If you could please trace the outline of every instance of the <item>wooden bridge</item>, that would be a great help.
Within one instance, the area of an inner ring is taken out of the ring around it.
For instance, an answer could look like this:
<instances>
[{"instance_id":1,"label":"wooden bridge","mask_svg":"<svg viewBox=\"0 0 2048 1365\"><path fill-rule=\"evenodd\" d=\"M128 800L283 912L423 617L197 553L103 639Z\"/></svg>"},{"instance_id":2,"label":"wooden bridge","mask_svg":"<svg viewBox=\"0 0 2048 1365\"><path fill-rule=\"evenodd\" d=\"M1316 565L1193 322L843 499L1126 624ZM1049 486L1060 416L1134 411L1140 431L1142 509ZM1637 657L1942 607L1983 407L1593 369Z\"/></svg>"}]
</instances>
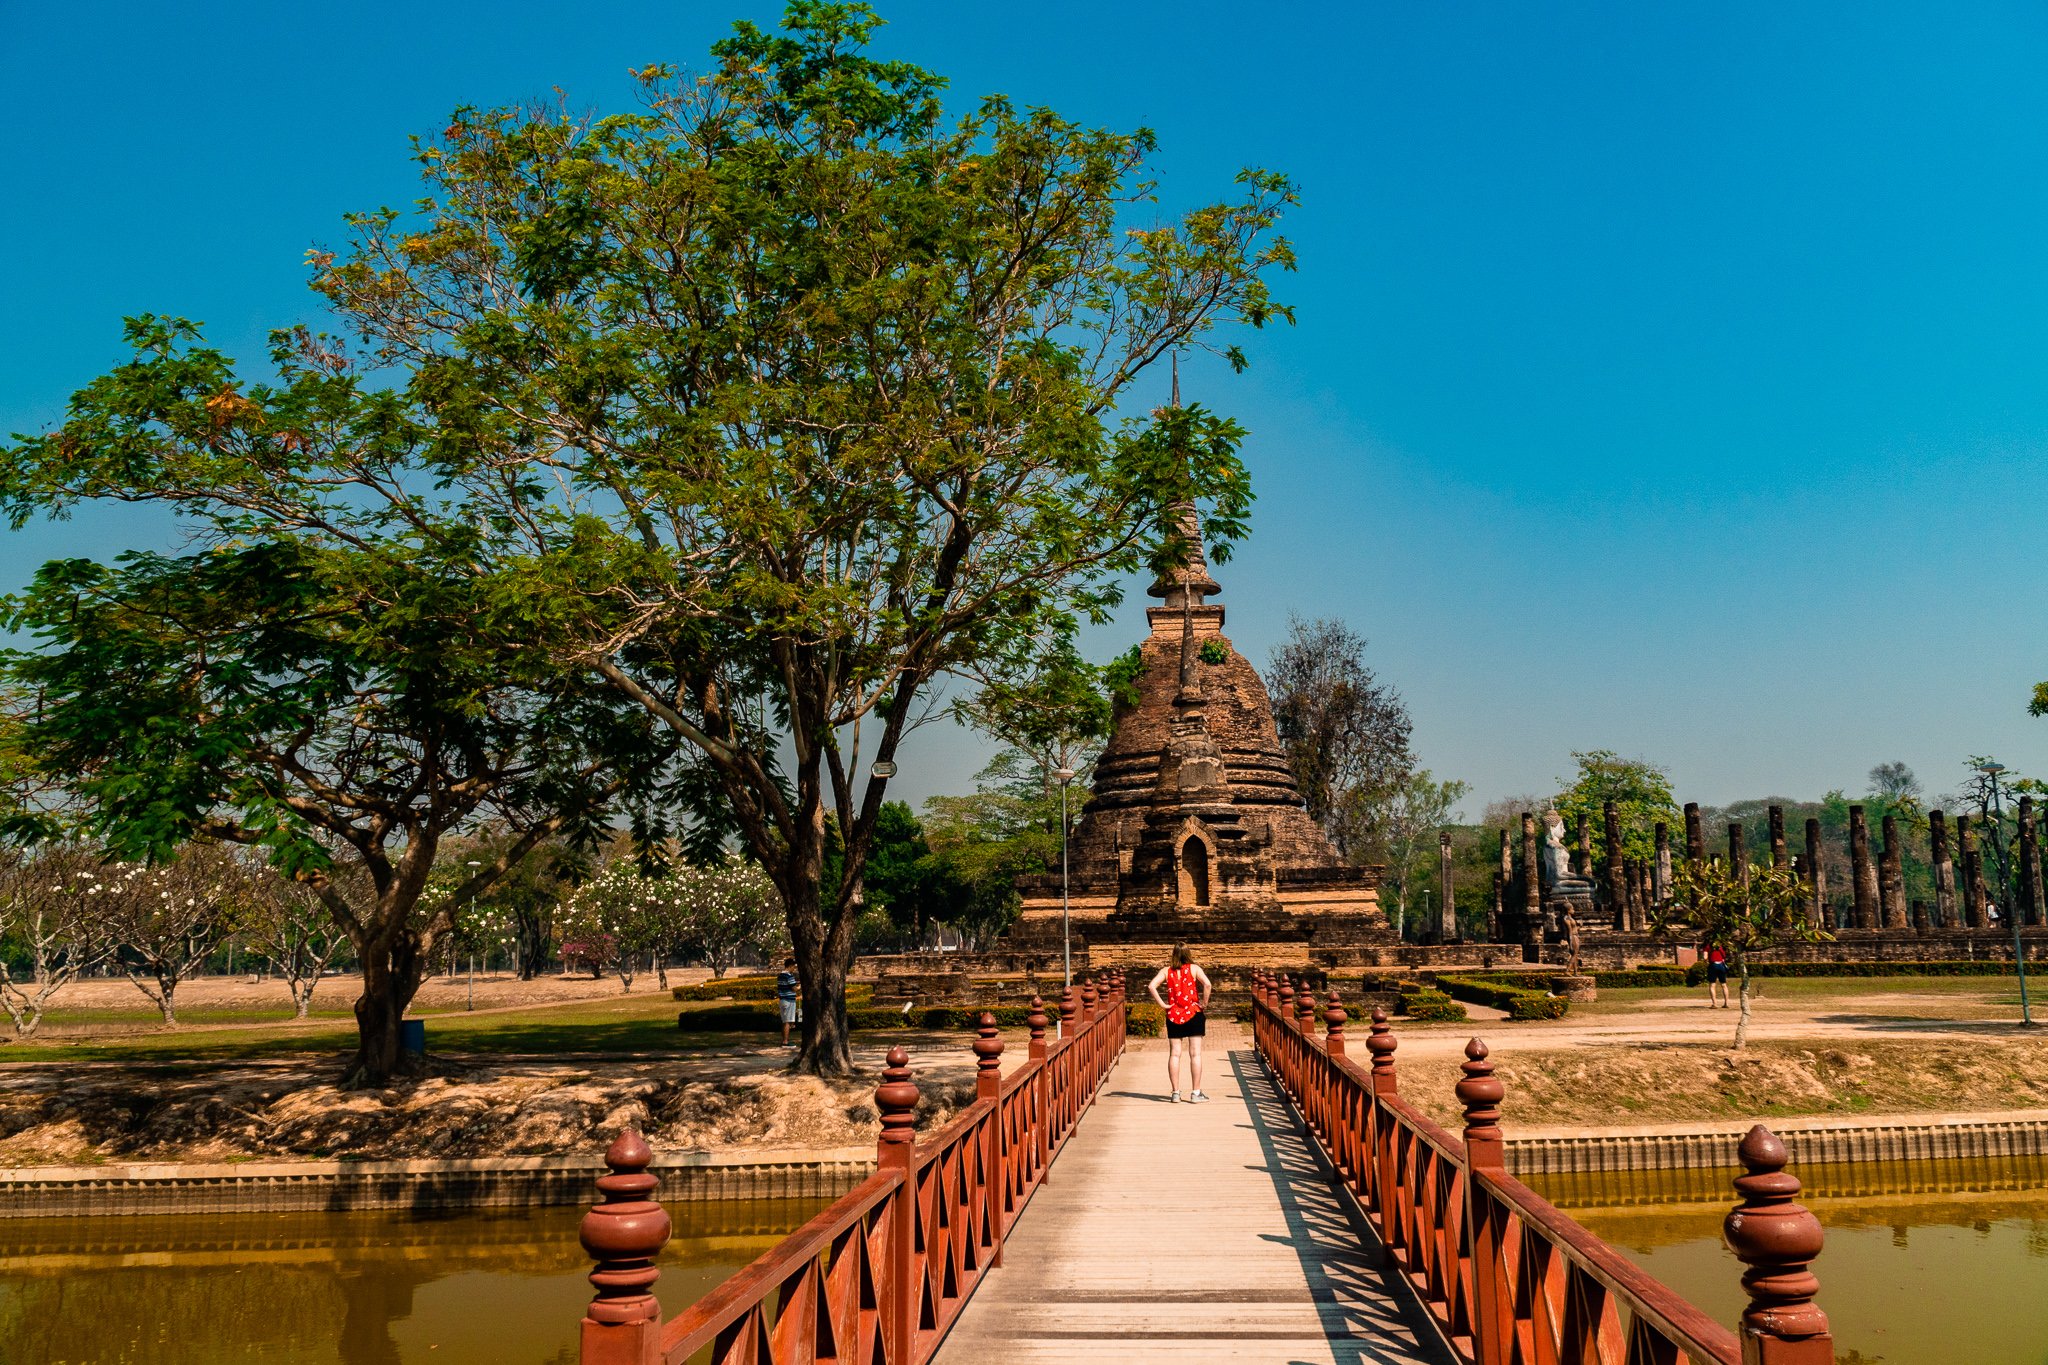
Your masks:
<instances>
[{"instance_id":1,"label":"wooden bridge","mask_svg":"<svg viewBox=\"0 0 2048 1365\"><path fill-rule=\"evenodd\" d=\"M603 1200L582 1223L597 1293L582 1324L582 1365L769 1365L1115 1361L1455 1362L1466 1365L1828 1365L1835 1357L1809 1265L1822 1244L1819 1222L1798 1203L1782 1144L1760 1125L1745 1138L1726 1239L1743 1263L1750 1306L1734 1329L1713 1321L1505 1172L1498 1119L1502 1087L1477 1039L1465 1049L1462 1133L1439 1128L1398 1094L1395 1034L1376 1010L1361 1062L1349 1056L1342 1003L1266 976L1256 982L1251 1045L1229 1046L1234 1028L1213 1033L1208 1106L1171 1105L1158 1093L1157 1056L1126 1056L1124 1000L1114 984L1066 992L1057 1042L1035 1000L1029 1057L1005 1075L993 1016L981 1016L976 1101L925 1144L911 1139L917 1090L901 1049L892 1050L876 1096L882 1124L877 1173L689 1310L665 1322L653 1289L670 1221L654 1200L647 1145L627 1133L608 1151Z\"/></svg>"}]
</instances>

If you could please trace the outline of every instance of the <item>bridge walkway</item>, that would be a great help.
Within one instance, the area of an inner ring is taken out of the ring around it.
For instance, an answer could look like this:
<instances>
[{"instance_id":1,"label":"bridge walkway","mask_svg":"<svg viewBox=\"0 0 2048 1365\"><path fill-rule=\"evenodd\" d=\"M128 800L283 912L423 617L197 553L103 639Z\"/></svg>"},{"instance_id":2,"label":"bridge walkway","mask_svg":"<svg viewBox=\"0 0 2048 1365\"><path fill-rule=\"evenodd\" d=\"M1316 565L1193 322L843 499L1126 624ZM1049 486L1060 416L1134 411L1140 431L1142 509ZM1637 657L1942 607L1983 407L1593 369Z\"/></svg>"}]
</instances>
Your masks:
<instances>
[{"instance_id":1,"label":"bridge walkway","mask_svg":"<svg viewBox=\"0 0 2048 1365\"><path fill-rule=\"evenodd\" d=\"M1451 1360L1413 1296L1390 1276L1375 1238L1354 1225L1276 1086L1267 1076L1245 1030L1219 1021L1206 1041L1208 1105L1172 1105L1165 1094L1165 1040L1135 1038L1006 1242L1003 1267L985 1278L942 1347L938 1365L1028 1365L1032 1362L1295 1362L1306 1365L1435 1365Z\"/></svg>"}]
</instances>

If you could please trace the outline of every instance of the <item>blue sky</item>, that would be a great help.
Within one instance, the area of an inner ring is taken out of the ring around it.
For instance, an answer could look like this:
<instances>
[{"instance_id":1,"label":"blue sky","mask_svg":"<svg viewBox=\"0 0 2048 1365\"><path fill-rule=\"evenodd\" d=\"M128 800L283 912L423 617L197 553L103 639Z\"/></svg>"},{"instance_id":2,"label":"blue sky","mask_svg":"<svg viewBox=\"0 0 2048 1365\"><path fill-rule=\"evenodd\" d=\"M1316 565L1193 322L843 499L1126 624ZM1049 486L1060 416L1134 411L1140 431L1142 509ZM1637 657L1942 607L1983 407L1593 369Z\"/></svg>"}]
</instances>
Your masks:
<instances>
[{"instance_id":1,"label":"blue sky","mask_svg":"<svg viewBox=\"0 0 2048 1365\"><path fill-rule=\"evenodd\" d=\"M1497 795L1549 789L1576 749L1611 748L1666 764L1684 800L1857 790L1873 763L1902 758L1943 791L1971 752L2048 775L2048 723L2025 716L2029 687L2048 675L2039 515L2048 497L2048 14L2039 5L1357 5L1258 18L1243 4L892 4L879 47L947 73L960 99L996 90L1100 124L1156 128L1168 203L1216 192L1245 163L1287 171L1304 195L1288 226L1302 269L1281 284L1301 322L1249 339L1250 374L1190 365L1188 394L1245 421L1259 500L1252 539L1219 575L1238 647L1263 663L1290 611L1347 618L1409 702L1424 763L1474 784L1469 814ZM519 102L560 86L574 105L623 108L633 65L697 61L734 16L779 10L720 5L0 6L0 84L12 106L0 153L0 430L40 430L70 391L118 360L118 318L144 309L204 319L216 344L253 359L268 326L317 317L300 262L307 246L339 243L341 214L413 195L406 134L438 130L455 104ZM14 587L48 556L165 542L168 526L148 511L106 508L6 539L0 585ZM902 795L962 789L984 755L972 737L932 729L905 755ZM1090 638L1104 657L1143 630L1136 593L1121 626Z\"/></svg>"}]
</instances>

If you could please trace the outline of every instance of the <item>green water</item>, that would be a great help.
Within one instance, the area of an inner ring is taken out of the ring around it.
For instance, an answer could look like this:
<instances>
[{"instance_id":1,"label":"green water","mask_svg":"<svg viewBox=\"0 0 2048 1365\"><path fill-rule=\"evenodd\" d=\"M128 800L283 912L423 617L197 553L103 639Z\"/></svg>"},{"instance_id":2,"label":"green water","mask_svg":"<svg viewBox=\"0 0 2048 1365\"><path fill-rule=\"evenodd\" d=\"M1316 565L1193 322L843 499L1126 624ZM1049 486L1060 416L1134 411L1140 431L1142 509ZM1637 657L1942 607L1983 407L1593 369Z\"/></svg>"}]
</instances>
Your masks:
<instances>
[{"instance_id":1,"label":"green water","mask_svg":"<svg viewBox=\"0 0 2048 1365\"><path fill-rule=\"evenodd\" d=\"M1806 1185L1801 1200L1821 1218L1826 1231L1826 1246L1814 1265L1841 1364L1882 1361L1902 1365L1967 1362L1971 1365L2048 1365L2048 1161L2037 1158L1943 1163L1882 1163L1793 1169ZM1746 1302L1738 1281L1742 1267L1720 1242L1721 1221L1733 1203L1730 1172L1645 1173L1544 1179L1531 1185L1672 1288L1733 1328Z\"/></svg>"},{"instance_id":2,"label":"green water","mask_svg":"<svg viewBox=\"0 0 2048 1365\"><path fill-rule=\"evenodd\" d=\"M0 1362L10 1365L237 1365L249 1361L308 1365L575 1365L577 1326L590 1295L587 1259L575 1240L580 1208L417 1217L388 1214L205 1215L153 1218L0 1220ZM681 1311L821 1207L806 1200L670 1205L677 1235L663 1254L658 1292L667 1315Z\"/></svg>"}]
</instances>

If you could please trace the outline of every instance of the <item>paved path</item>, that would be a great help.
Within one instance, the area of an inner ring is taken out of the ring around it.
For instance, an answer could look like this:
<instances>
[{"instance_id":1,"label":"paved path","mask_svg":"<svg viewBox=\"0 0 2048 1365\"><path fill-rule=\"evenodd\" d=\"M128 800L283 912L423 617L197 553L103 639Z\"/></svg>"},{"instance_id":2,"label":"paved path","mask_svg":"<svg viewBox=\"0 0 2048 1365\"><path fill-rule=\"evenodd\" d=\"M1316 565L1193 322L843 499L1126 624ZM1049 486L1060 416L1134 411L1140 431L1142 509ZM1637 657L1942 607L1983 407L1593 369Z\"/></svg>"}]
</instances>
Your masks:
<instances>
[{"instance_id":1,"label":"paved path","mask_svg":"<svg viewBox=\"0 0 2048 1365\"><path fill-rule=\"evenodd\" d=\"M1361 1240L1241 1029L1219 1023L1209 1039L1208 1105L1175 1105L1166 1101L1163 1040L1135 1040L1011 1235L1002 1268L987 1275L938 1355L940 1365L1081 1361L1300 1362L1304 1365L1436 1364L1450 1360L1411 1297L1384 1274L1377 1242Z\"/></svg>"}]
</instances>

